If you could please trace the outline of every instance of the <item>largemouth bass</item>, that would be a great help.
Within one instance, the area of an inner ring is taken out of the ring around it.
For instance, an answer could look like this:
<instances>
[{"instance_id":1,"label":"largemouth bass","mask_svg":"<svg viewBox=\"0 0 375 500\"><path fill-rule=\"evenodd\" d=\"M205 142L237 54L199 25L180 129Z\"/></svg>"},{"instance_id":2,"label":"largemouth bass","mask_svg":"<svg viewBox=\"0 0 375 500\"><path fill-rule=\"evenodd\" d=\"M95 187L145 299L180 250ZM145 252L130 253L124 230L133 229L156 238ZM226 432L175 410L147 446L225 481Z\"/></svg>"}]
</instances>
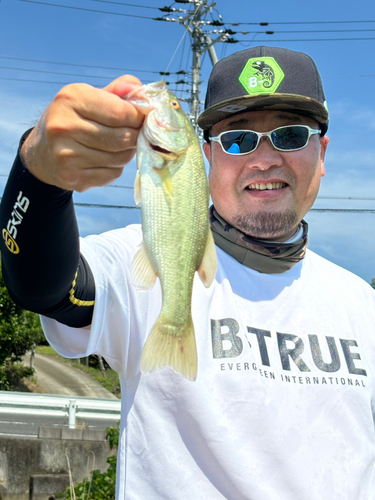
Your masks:
<instances>
[{"instance_id":1,"label":"largemouth bass","mask_svg":"<svg viewBox=\"0 0 375 500\"><path fill-rule=\"evenodd\" d=\"M178 100L163 81L144 86L128 99L146 115L137 143L137 172L134 189L135 203L141 205L143 243L134 258L131 271L133 285L144 290L150 289L159 277L162 293L162 308L143 348L141 359L141 373L148 373L168 366L189 380L195 380L197 375L197 353L195 335L191 312L193 281L196 270L206 287L210 286L216 274L217 264L216 251L208 220L209 188L199 141Z\"/></svg>"}]
</instances>

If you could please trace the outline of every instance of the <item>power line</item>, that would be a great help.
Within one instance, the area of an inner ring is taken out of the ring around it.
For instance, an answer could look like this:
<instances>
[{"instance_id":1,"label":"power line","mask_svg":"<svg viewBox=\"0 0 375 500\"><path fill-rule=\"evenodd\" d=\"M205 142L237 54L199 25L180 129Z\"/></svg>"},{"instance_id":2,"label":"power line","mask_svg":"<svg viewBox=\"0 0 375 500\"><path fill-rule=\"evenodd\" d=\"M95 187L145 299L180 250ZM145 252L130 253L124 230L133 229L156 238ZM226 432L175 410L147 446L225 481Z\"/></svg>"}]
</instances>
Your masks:
<instances>
[{"instance_id":1,"label":"power line","mask_svg":"<svg viewBox=\"0 0 375 500\"><path fill-rule=\"evenodd\" d=\"M341 196L329 196L321 195L323 196L318 196L317 199L326 199L343 200L364 201L375 201L375 197L363 197ZM102 186L102 188L120 188L125 189L132 190L135 188L132 186L128 186L112 184L108 184L110 185ZM0 173L0 177L7 177L10 175L5 173Z\"/></svg>"},{"instance_id":2,"label":"power line","mask_svg":"<svg viewBox=\"0 0 375 500\"><path fill-rule=\"evenodd\" d=\"M32 72L51 74L70 76L76 76L84 78L98 78L107 80L111 80L115 77L111 76L106 76L90 75L70 73L58 72L51 71L45 70L39 70L23 68L0 66L0 69L5 69L17 71ZM181 80L176 82L166 82L167 85L174 84L191 84ZM152 83L154 80L143 80L143 83Z\"/></svg>"},{"instance_id":3,"label":"power line","mask_svg":"<svg viewBox=\"0 0 375 500\"><path fill-rule=\"evenodd\" d=\"M61 85L65 86L75 82L68 82L46 81L42 80L24 79L20 78L2 77L0 75L0 80L13 81L33 83L52 84L57 85ZM173 88L169 87L169 90L174 93L182 92L186 93L190 93L190 91L185 89L177 88ZM179 97L179 101L184 102L189 102L189 99L185 98ZM153 83L153 80L144 80L143 83ZM167 85L176 84L179 82L166 82ZM98 85L90 85L93 87L98 88L103 88ZM80 75L83 76L85 75Z\"/></svg>"},{"instance_id":4,"label":"power line","mask_svg":"<svg viewBox=\"0 0 375 500\"><path fill-rule=\"evenodd\" d=\"M216 4L212 2L209 6L207 0L176 0L176 3L190 4L195 8L184 12L189 12L188 16L176 18L170 18L165 16L156 18L116 12L101 11L79 7L58 4L36 0L18 0L29 3L70 9L140 18L175 22L181 23L192 38L191 46L193 54L193 71L191 88L190 109L190 118L197 131L196 124L200 109L200 102L199 95L200 89L201 59L201 55L208 51L213 65L217 60L213 45L220 41L224 43L252 43L255 37L251 40L237 40L229 35L238 33L228 29L219 31L217 39L212 41L208 33L202 29L207 26L225 26L222 17L218 12L218 19L213 19L213 9ZM280 34L287 33L334 33L375 31L370 29L351 29L349 30L314 30L304 31L298 30L290 31L280 31ZM272 39L272 42L333 41L374 40L375 38L362 38L345 38L277 40ZM91 0L103 3L111 3L136 7L136 5L114 0ZM165 7L158 9L163 12L178 12L182 11L171 7ZM263 34L274 35L275 31L270 31L262 32L260 31L254 34ZM175 82L175 85L180 84L187 84L184 80ZM211 14L211 21L206 21L207 13ZM257 40L257 42L264 43L268 43L270 40ZM267 26L271 23L259 23L260 26ZM248 23L231 23L233 26ZM65 74L68 76L85 76L79 75ZM47 73L62 74L57 72L45 72ZM318 23L310 21L308 24ZM288 24L286 22L274 24ZM31 70L37 72L43 72L39 70ZM292 24L301 24L294 21ZM328 25L328 20L323 23ZM96 78L89 75L88 78ZM20 71L26 71L24 68ZM47 82L52 84L56 82ZM147 6L141 6L147 8Z\"/></svg>"},{"instance_id":5,"label":"power line","mask_svg":"<svg viewBox=\"0 0 375 500\"><path fill-rule=\"evenodd\" d=\"M324 196L319 196L316 198L321 199L326 199L345 200L353 200L370 201L374 201L375 199L375 197L353 197L331 196L326 196L322 195Z\"/></svg>"},{"instance_id":6,"label":"power line","mask_svg":"<svg viewBox=\"0 0 375 500\"><path fill-rule=\"evenodd\" d=\"M130 14L121 13L91 9L79 7L62 5L58 4L54 4L45 2L41 2L36 0L19 0L17 1L23 2L44 5L58 7L62 8L78 10L83 11L93 12L105 14L109 14L127 17L131 17L145 19L154 20L154 18L149 17Z\"/></svg>"},{"instance_id":7,"label":"power line","mask_svg":"<svg viewBox=\"0 0 375 500\"><path fill-rule=\"evenodd\" d=\"M89 0L91 1L113 4L127 6L135 7L152 9L157 10L161 10L157 7L145 6L143 5L131 4L120 2L113 1L107 0Z\"/></svg>"},{"instance_id":8,"label":"power line","mask_svg":"<svg viewBox=\"0 0 375 500\"><path fill-rule=\"evenodd\" d=\"M329 208L311 208L310 211L323 212L328 212L347 213L374 213L375 215L375 209L345 209L337 208L339 209Z\"/></svg>"},{"instance_id":9,"label":"power line","mask_svg":"<svg viewBox=\"0 0 375 500\"><path fill-rule=\"evenodd\" d=\"M133 209L140 210L140 207L134 206L113 205L102 204L90 203L78 203L74 202L75 207L76 206L94 208L103 208L122 209Z\"/></svg>"},{"instance_id":10,"label":"power line","mask_svg":"<svg viewBox=\"0 0 375 500\"><path fill-rule=\"evenodd\" d=\"M225 22L226 25L238 26L241 25L255 25L266 26L276 24L274 25L279 25L312 24L346 24L369 23L375 23L375 20L363 20L343 21L339 21L298 21L272 22Z\"/></svg>"},{"instance_id":11,"label":"power line","mask_svg":"<svg viewBox=\"0 0 375 500\"><path fill-rule=\"evenodd\" d=\"M146 19L153 20L181 22L182 18L178 19L168 18L154 18L143 16L114 12L97 10L51 3L47 2L42 2L35 0L17 0L23 2L57 7L78 10L101 13ZM358 20L354 21L312 21L290 22L265 22L253 23L249 22L233 23L226 22L225 24L234 26L245 25L253 25L268 26L273 24L278 25L313 24L346 24L369 23L374 23L375 20ZM106 0L90 0L103 3L107 3L137 7L141 7L160 10L162 11L167 9L124 3ZM278 42L287 41L331 41L329 40L323 40L273 40ZM211 25L224 25L224 23L215 21L211 22L209 21L204 24ZM332 31L294 31L295 33L302 32L334 32ZM334 30L337 31L374 31L372 30ZM284 31L284 33L294 33L291 31ZM256 40L260 42L265 42L262 40ZM176 9L179 13L182 10ZM347 39L336 39L339 40L349 40ZM363 40L373 40L371 38Z\"/></svg>"},{"instance_id":12,"label":"power line","mask_svg":"<svg viewBox=\"0 0 375 500\"><path fill-rule=\"evenodd\" d=\"M268 35L281 34L308 33L336 33L357 32L374 32L375 29L350 29L344 30L346 29L340 30L288 30L282 31L284 30L277 31L273 30L263 31L236 31L225 29L219 30L211 30L207 32L216 34L225 33L230 35L241 34L245 35L250 34L264 34Z\"/></svg>"},{"instance_id":13,"label":"power line","mask_svg":"<svg viewBox=\"0 0 375 500\"><path fill-rule=\"evenodd\" d=\"M282 31L274 31L272 32L276 34L285 33L333 33L354 32L371 32L375 31L375 29L345 29L341 30L300 30L288 31L290 30ZM256 33L260 33L262 32L258 32Z\"/></svg>"},{"instance_id":14,"label":"power line","mask_svg":"<svg viewBox=\"0 0 375 500\"><path fill-rule=\"evenodd\" d=\"M341 200L360 201L375 201L375 197L363 197L341 196L319 195L316 200L323 199ZM100 188L117 188L131 190L135 188L132 186L128 186L112 184L105 185ZM320 211L325 210L329 211L334 210L371 210L373 209L326 209L328 208L322 209L315 208L311 210L318 210ZM0 173L0 177L7 177L8 179L9 174L4 173Z\"/></svg>"},{"instance_id":15,"label":"power line","mask_svg":"<svg viewBox=\"0 0 375 500\"><path fill-rule=\"evenodd\" d=\"M125 189L132 190L135 188L132 186L125 186L121 185L109 184L110 185L102 186L102 188L120 188ZM0 177L9 177L9 174L1 173L0 172Z\"/></svg>"},{"instance_id":16,"label":"power line","mask_svg":"<svg viewBox=\"0 0 375 500\"><path fill-rule=\"evenodd\" d=\"M149 70L136 69L124 68L113 67L101 66L89 65L72 63L53 61L41 60L35 59L21 58L6 56L0 56L0 59L16 60L18 61L31 62L60 65L71 66L87 68L96 69L112 70L119 71L126 71L139 72L159 74L161 75L165 73L164 72ZM170 73L171 74L181 74L180 72Z\"/></svg>"},{"instance_id":17,"label":"power line","mask_svg":"<svg viewBox=\"0 0 375 500\"><path fill-rule=\"evenodd\" d=\"M162 76L177 75L185 76L191 74L187 69L175 72L164 72L160 71L125 68L88 65L72 63L23 58L4 56L0 55L0 59L13 60L18 61L39 63L57 65L71 66L94 69L100 69L124 72L141 73L150 73ZM89 77L94 78L110 79L114 77L106 76L90 75L48 71L14 67L0 66L0 68L5 69L35 72L55 74L61 75ZM349 74L347 75L323 75L323 78L343 78L366 77L374 77L375 74ZM190 82L185 82L185 84L190 84ZM182 56L180 65L182 64ZM177 83L182 84L182 81ZM12 78L8 78L7 79L12 80ZM145 84L146 81L142 80ZM60 81L55 83L61 83Z\"/></svg>"},{"instance_id":18,"label":"power line","mask_svg":"<svg viewBox=\"0 0 375 500\"><path fill-rule=\"evenodd\" d=\"M103 3L119 5L124 6L128 6L158 10L164 12L170 13L173 12L178 12L184 13L188 12L184 9L178 9L171 7L163 7L163 8L147 6L141 5L124 3L111 0L89 0L92 1Z\"/></svg>"},{"instance_id":19,"label":"power line","mask_svg":"<svg viewBox=\"0 0 375 500\"><path fill-rule=\"evenodd\" d=\"M119 188L133 190L134 188L134 186L128 186L118 185L110 184L106 186L102 186L105 188Z\"/></svg>"},{"instance_id":20,"label":"power line","mask_svg":"<svg viewBox=\"0 0 375 500\"><path fill-rule=\"evenodd\" d=\"M32 83L39 83L50 84L63 85L67 85L71 82L64 82L46 81L40 80L24 79L16 78L0 77L0 80L15 81L27 82Z\"/></svg>"},{"instance_id":21,"label":"power line","mask_svg":"<svg viewBox=\"0 0 375 500\"><path fill-rule=\"evenodd\" d=\"M134 206L117 205L107 204L93 203L73 202L74 206L88 208L94 208L117 209L123 209L140 210L142 207ZM337 208L339 209L329 208L311 208L310 211L321 212L349 213L370 213L375 214L375 209L345 209ZM2 198L0 196L0 201Z\"/></svg>"},{"instance_id":22,"label":"power line","mask_svg":"<svg viewBox=\"0 0 375 500\"><path fill-rule=\"evenodd\" d=\"M142 207L133 206L117 205L107 204L93 203L73 202L74 206L88 208L94 208L117 209L123 209L140 210ZM375 209L347 209L315 208L311 208L310 211L321 212L349 213L368 213L375 214ZM0 201L2 198L0 196Z\"/></svg>"},{"instance_id":23,"label":"power line","mask_svg":"<svg viewBox=\"0 0 375 500\"><path fill-rule=\"evenodd\" d=\"M362 37L360 38L328 38L322 39L324 38L318 39L288 39L276 40L272 38L272 40L268 39L269 40L258 40L260 39L252 40L237 40L231 39L223 40L223 43L252 43L256 41L258 43L267 43L282 42L280 43L287 42L317 42L324 41L322 42L343 41L364 41L375 40L375 38L366 38ZM27 1L25 0L19 0L22 1Z\"/></svg>"},{"instance_id":24,"label":"power line","mask_svg":"<svg viewBox=\"0 0 375 500\"><path fill-rule=\"evenodd\" d=\"M72 73L56 72L55 71L41 70L23 68L0 66L0 69L4 69L20 71L31 72L44 73L49 74L53 74L69 76L76 76L90 78L92 78L109 79L114 77L105 76L89 75L88 75Z\"/></svg>"},{"instance_id":25,"label":"power line","mask_svg":"<svg viewBox=\"0 0 375 500\"><path fill-rule=\"evenodd\" d=\"M105 204L89 203L73 202L74 206L84 207L93 208L101 208L122 209L131 209L140 210L140 207L134 206L114 205ZM2 196L1 195L0 200L1 201L2 200Z\"/></svg>"}]
</instances>

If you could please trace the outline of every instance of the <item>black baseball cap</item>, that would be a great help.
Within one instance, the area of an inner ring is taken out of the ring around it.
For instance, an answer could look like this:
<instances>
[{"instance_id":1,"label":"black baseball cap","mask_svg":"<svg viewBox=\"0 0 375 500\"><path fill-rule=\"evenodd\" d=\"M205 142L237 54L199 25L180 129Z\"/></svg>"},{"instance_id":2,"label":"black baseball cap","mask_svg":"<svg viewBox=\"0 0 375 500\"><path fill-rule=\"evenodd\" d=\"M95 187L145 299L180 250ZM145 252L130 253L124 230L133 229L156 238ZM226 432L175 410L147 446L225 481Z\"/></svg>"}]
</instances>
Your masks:
<instances>
[{"instance_id":1,"label":"black baseball cap","mask_svg":"<svg viewBox=\"0 0 375 500\"><path fill-rule=\"evenodd\" d=\"M205 139L208 140L208 129L218 122L235 114L247 111L264 110L284 110L310 117L318 122L324 136L328 128L328 111L321 79L315 63L311 57L304 53L281 48L260 46L235 53L219 61L213 68L208 84L205 105L205 109L198 119L198 124L205 132Z\"/></svg>"}]
</instances>

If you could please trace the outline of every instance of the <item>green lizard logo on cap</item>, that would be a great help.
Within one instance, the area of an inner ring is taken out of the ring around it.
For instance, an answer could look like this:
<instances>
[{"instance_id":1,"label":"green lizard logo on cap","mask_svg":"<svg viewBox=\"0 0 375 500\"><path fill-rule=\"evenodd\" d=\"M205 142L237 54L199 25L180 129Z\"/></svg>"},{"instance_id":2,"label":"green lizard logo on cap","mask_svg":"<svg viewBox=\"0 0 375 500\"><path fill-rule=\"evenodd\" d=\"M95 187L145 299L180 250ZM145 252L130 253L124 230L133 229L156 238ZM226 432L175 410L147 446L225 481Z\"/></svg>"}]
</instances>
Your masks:
<instances>
[{"instance_id":1,"label":"green lizard logo on cap","mask_svg":"<svg viewBox=\"0 0 375 500\"><path fill-rule=\"evenodd\" d=\"M261 57L249 59L239 77L240 82L248 93L251 94L274 93L277 89L284 78L284 73L277 62L273 57Z\"/></svg>"}]
</instances>

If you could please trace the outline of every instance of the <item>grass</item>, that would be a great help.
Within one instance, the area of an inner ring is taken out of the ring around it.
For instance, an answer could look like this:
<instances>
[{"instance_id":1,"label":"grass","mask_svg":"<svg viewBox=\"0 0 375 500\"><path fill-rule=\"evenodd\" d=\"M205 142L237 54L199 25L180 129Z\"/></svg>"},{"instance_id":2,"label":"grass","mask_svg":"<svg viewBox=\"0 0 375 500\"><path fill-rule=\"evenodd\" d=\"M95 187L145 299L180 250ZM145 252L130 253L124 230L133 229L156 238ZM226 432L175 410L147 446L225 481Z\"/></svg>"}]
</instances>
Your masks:
<instances>
[{"instance_id":1,"label":"grass","mask_svg":"<svg viewBox=\"0 0 375 500\"><path fill-rule=\"evenodd\" d=\"M117 397L121 399L120 384L118 375L115 371L108 367L106 367L106 376L104 377L98 368L81 363L79 359L71 359L65 358L56 353L51 346L37 346L35 350L37 353L54 357L63 363L78 369L91 377L100 383L109 391Z\"/></svg>"}]
</instances>

